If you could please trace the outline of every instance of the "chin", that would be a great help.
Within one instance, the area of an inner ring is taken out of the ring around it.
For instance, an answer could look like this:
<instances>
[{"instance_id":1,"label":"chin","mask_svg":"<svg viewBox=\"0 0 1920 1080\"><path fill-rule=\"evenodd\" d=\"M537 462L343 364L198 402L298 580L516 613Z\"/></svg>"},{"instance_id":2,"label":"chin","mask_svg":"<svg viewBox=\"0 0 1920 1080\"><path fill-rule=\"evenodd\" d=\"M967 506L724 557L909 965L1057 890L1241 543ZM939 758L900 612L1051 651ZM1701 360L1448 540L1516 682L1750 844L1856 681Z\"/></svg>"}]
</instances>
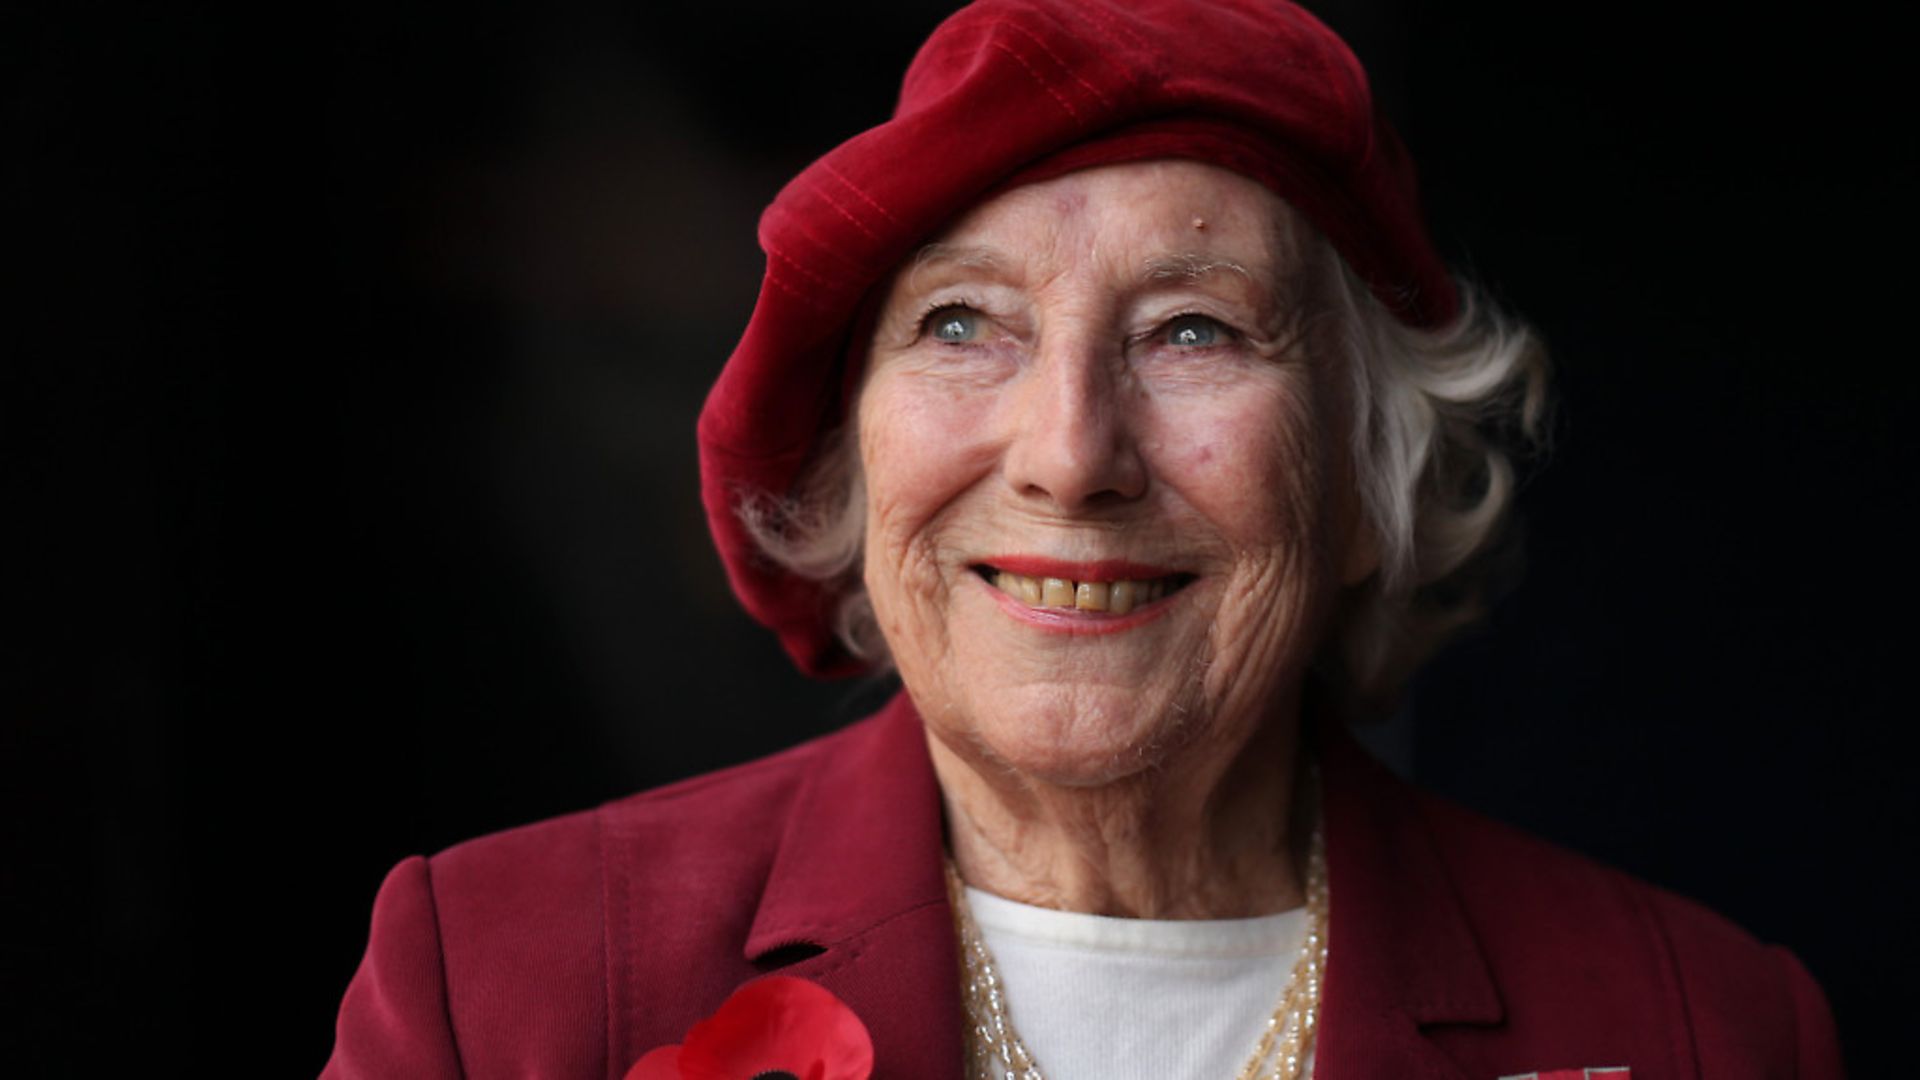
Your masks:
<instances>
[{"instance_id":1,"label":"chin","mask_svg":"<svg viewBox=\"0 0 1920 1080\"><path fill-rule=\"evenodd\" d=\"M1028 700L1001 701L963 721L965 736L979 755L1025 779L1061 787L1087 788L1109 785L1164 765L1195 734L1179 721L1197 713L1133 688L1109 687L1057 688Z\"/></svg>"}]
</instances>

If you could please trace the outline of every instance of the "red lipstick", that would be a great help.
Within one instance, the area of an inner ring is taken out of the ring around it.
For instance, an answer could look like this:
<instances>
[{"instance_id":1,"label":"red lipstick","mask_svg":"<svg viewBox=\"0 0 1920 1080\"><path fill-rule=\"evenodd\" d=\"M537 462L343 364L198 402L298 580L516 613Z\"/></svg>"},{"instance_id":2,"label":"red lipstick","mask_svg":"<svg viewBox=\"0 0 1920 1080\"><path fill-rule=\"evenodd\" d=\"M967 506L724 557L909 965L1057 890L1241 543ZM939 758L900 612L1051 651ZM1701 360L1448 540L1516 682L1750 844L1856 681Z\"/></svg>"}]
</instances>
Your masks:
<instances>
[{"instance_id":1,"label":"red lipstick","mask_svg":"<svg viewBox=\"0 0 1920 1080\"><path fill-rule=\"evenodd\" d=\"M977 587L985 591L1002 612L1014 620L1046 633L1069 636L1100 636L1124 632L1157 620L1183 599L1183 594L1178 592L1136 608L1124 615L1058 607L1031 607L984 580L977 580Z\"/></svg>"},{"instance_id":2,"label":"red lipstick","mask_svg":"<svg viewBox=\"0 0 1920 1080\"><path fill-rule=\"evenodd\" d=\"M1123 580L1146 581L1179 573L1177 569L1122 560L1103 560L1087 562L1073 562L1028 555L1008 555L984 558L980 563L994 569L1029 577L1044 578L1050 577L1079 582L1084 581L1107 582Z\"/></svg>"}]
</instances>

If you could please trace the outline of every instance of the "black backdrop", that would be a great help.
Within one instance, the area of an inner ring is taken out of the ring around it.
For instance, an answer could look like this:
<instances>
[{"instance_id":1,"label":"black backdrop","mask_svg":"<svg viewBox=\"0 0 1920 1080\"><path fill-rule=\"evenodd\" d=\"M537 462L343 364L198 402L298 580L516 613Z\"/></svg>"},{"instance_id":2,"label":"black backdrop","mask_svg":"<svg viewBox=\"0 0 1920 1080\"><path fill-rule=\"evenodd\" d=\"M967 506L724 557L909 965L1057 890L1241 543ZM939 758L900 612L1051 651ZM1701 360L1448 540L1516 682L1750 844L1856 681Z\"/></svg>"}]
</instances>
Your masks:
<instances>
[{"instance_id":1,"label":"black backdrop","mask_svg":"<svg viewBox=\"0 0 1920 1080\"><path fill-rule=\"evenodd\" d=\"M765 752L857 716L880 690L805 683L731 603L698 516L690 427L700 399L750 309L759 273L752 221L780 183L821 150L885 116L899 72L942 6L893 0L723 10L708 3L483 2L226 13L74 5L6 14L0 401L13 555L5 560L4 889L0 1057L8 1074L311 1075L322 1062L379 877L399 857ZM1913 239L1901 215L1913 178L1903 62L1861 6L1766 15L1753 5L1348 2L1321 9L1356 44L1422 166L1437 235L1450 255L1541 326L1556 350L1563 401L1553 461L1524 490L1531 566L1490 626L1453 647L1419 682L1400 756L1424 784L1695 897L1798 952L1829 988L1857 1075L1891 1066L1911 1011L1914 786L1899 730L1914 711L1894 682L1912 642L1905 528L1915 444L1905 419Z\"/></svg>"}]
</instances>

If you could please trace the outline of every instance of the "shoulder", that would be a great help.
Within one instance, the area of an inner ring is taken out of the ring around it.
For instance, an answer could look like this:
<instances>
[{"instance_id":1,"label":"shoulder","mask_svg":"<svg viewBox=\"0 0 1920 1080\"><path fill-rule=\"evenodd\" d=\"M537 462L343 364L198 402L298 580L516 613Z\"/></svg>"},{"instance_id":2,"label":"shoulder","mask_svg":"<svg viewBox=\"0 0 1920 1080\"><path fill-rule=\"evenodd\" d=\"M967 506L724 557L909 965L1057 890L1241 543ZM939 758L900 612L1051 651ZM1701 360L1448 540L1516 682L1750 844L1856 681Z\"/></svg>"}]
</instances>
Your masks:
<instances>
[{"instance_id":1,"label":"shoulder","mask_svg":"<svg viewBox=\"0 0 1920 1080\"><path fill-rule=\"evenodd\" d=\"M1758 941L1740 927L1696 902L1429 794L1414 796L1503 996L1510 1020L1548 1022L1549 1010L1585 1025L1645 1024L1649 1015L1677 1019L1668 1049L1682 1076L1839 1076L1839 1051L1831 1017L1818 986L1788 950Z\"/></svg>"},{"instance_id":2,"label":"shoulder","mask_svg":"<svg viewBox=\"0 0 1920 1080\"><path fill-rule=\"evenodd\" d=\"M750 874L772 854L797 792L818 761L863 738L866 722L759 759L631 795L590 809L490 834L454 846L426 860L443 918L478 928L494 921L525 926L529 916L597 916L608 870L622 860L643 859L653 876L671 880L676 874L705 876Z\"/></svg>"},{"instance_id":3,"label":"shoulder","mask_svg":"<svg viewBox=\"0 0 1920 1080\"><path fill-rule=\"evenodd\" d=\"M862 738L862 724L784 752L584 810L463 842L432 856L406 859L389 874L376 899L368 950L342 1005L329 1077L396 1075L599 1075L608 1053L609 940L646 940L653 971L739 981L746 927L800 784L821 757Z\"/></svg>"},{"instance_id":4,"label":"shoulder","mask_svg":"<svg viewBox=\"0 0 1920 1080\"><path fill-rule=\"evenodd\" d=\"M427 859L427 869L449 954L462 943L483 944L488 955L497 958L502 944L526 937L527 927L540 927L540 938L599 943L609 891L620 891L637 866L685 905L710 885L732 897L749 894L735 885L764 875L797 792L816 760L860 733L857 726L770 756L632 795L594 808L468 840Z\"/></svg>"},{"instance_id":5,"label":"shoulder","mask_svg":"<svg viewBox=\"0 0 1920 1080\"><path fill-rule=\"evenodd\" d=\"M686 859L691 851L722 843L733 849L765 836L768 824L780 821L812 761L849 736L851 729L773 755L635 794L586 810L498 832L460 843L427 859L443 907L454 900L483 916L493 908L539 908L577 901L597 892L608 852L644 840L653 859Z\"/></svg>"}]
</instances>

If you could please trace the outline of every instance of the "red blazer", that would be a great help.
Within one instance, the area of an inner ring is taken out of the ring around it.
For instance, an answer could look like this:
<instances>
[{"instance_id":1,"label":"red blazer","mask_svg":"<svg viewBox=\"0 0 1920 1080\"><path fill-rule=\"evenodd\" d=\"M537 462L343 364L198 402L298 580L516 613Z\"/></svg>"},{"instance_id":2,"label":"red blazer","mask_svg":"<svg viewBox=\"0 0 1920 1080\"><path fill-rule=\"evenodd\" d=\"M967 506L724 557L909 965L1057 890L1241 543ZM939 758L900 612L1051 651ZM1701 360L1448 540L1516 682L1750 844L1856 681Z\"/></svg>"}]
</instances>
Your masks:
<instances>
[{"instance_id":1,"label":"red blazer","mask_svg":"<svg viewBox=\"0 0 1920 1080\"><path fill-rule=\"evenodd\" d=\"M867 722L763 760L400 863L379 890L367 953L345 996L326 1078L604 1078L616 1080L648 1049L677 1041L742 983L773 970L818 981L862 1016L876 1044L875 1080L961 1080L960 1006L952 921L943 883L941 806L918 718L903 695ZM1819 988L1787 951L1762 945L1699 906L1410 789L1342 738L1322 749L1331 931L1315 1080L1495 1079L1544 1069L1627 1065L1633 1079L1842 1077L1836 1034Z\"/></svg>"}]
</instances>

